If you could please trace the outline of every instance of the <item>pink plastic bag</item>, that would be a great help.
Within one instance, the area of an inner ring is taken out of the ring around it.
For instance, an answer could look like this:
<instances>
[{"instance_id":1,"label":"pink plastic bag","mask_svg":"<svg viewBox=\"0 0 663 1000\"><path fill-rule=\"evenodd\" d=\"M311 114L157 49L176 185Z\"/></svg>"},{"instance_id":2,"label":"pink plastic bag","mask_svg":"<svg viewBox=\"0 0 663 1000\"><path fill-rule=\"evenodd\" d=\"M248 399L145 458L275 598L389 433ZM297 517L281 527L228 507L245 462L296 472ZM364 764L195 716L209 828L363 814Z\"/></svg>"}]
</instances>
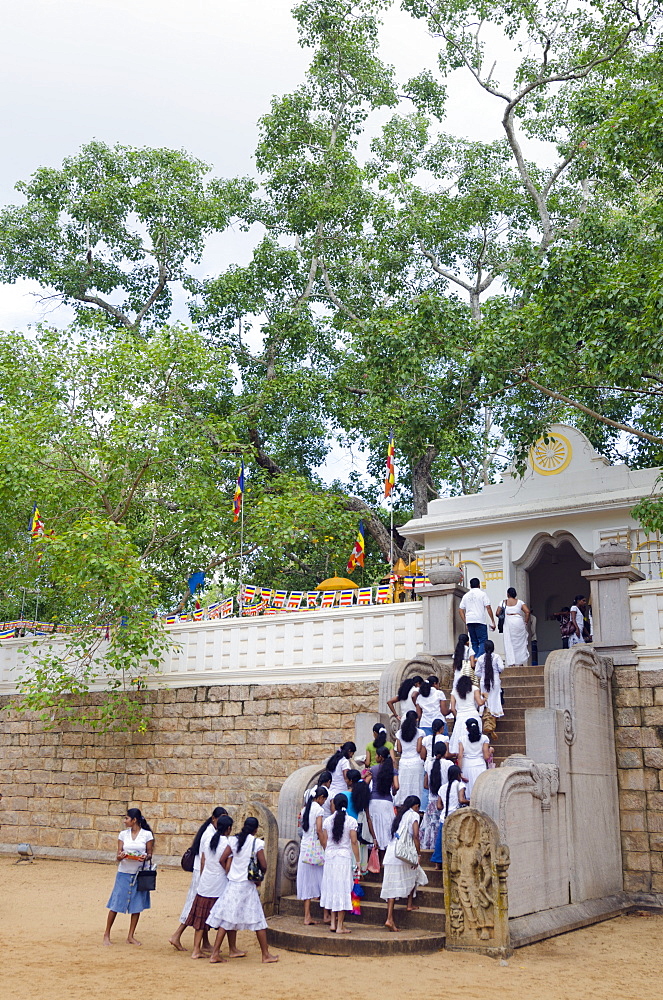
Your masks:
<instances>
[{"instance_id":1,"label":"pink plastic bag","mask_svg":"<svg viewBox=\"0 0 663 1000\"><path fill-rule=\"evenodd\" d=\"M380 871L380 862L377 848L373 846L370 852L368 862L367 871L378 875Z\"/></svg>"}]
</instances>

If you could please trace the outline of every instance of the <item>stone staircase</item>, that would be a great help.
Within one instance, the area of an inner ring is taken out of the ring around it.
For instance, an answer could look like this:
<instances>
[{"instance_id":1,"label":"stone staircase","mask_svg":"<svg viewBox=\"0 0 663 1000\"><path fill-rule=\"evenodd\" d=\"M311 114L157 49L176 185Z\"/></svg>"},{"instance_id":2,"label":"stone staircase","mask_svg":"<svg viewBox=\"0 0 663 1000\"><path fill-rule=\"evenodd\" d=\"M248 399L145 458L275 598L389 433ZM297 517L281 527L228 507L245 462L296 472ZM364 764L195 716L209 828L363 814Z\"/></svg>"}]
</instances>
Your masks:
<instances>
[{"instance_id":1,"label":"stone staircase","mask_svg":"<svg viewBox=\"0 0 663 1000\"><path fill-rule=\"evenodd\" d=\"M494 759L497 767L511 754L525 754L525 711L529 708L545 707L544 694L544 666L507 667L502 674L502 685L504 693L504 716L498 720L496 734Z\"/></svg>"},{"instance_id":2,"label":"stone staircase","mask_svg":"<svg viewBox=\"0 0 663 1000\"><path fill-rule=\"evenodd\" d=\"M407 914L404 901L397 902L394 919L401 930L397 933L388 931L384 925L388 905L380 899L382 875L366 874L361 881L365 894L361 902L361 916L346 915L346 925L352 932L347 935L337 935L330 932L327 925L303 926L303 903L292 895L281 898L279 915L269 918L268 942L276 948L307 953L349 957L360 955L383 956L430 952L443 948L445 939L445 922L442 872L433 870L430 861L431 851L421 851L421 862L429 881L428 885L419 890L415 901L420 909ZM311 908L313 918L322 921L323 914L316 902Z\"/></svg>"}]
</instances>

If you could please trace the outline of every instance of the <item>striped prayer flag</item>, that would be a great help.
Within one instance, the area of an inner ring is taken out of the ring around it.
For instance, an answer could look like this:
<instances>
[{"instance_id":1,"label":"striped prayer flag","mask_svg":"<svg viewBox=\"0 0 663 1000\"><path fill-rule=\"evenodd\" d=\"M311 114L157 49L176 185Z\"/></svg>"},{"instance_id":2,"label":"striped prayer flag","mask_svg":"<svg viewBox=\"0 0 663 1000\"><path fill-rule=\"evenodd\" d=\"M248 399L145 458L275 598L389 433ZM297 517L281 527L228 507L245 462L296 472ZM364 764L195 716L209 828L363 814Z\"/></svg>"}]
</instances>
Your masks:
<instances>
[{"instance_id":1,"label":"striped prayer flag","mask_svg":"<svg viewBox=\"0 0 663 1000\"><path fill-rule=\"evenodd\" d=\"M240 516L242 506L244 486L244 464L242 459L240 471L238 475L233 498L233 508L234 512L233 521L236 523Z\"/></svg>"},{"instance_id":2,"label":"striped prayer flag","mask_svg":"<svg viewBox=\"0 0 663 1000\"><path fill-rule=\"evenodd\" d=\"M261 588L261 599L268 604L272 602L273 592L272 588Z\"/></svg>"},{"instance_id":3,"label":"striped prayer flag","mask_svg":"<svg viewBox=\"0 0 663 1000\"><path fill-rule=\"evenodd\" d=\"M315 591L307 592L306 597L307 605L309 608L318 606L319 592Z\"/></svg>"},{"instance_id":4,"label":"striped prayer flag","mask_svg":"<svg viewBox=\"0 0 663 1000\"><path fill-rule=\"evenodd\" d=\"M386 584L384 585L379 585L377 588L377 604L386 603L391 603L392 593L390 584Z\"/></svg>"},{"instance_id":5,"label":"striped prayer flag","mask_svg":"<svg viewBox=\"0 0 663 1000\"><path fill-rule=\"evenodd\" d=\"M368 605L372 604L372 588L360 588L357 592L357 605Z\"/></svg>"},{"instance_id":6,"label":"striped prayer flag","mask_svg":"<svg viewBox=\"0 0 663 1000\"><path fill-rule=\"evenodd\" d=\"M339 607L347 607L353 605L354 593L353 589L348 591L341 591L339 599Z\"/></svg>"},{"instance_id":7,"label":"striped prayer flag","mask_svg":"<svg viewBox=\"0 0 663 1000\"><path fill-rule=\"evenodd\" d=\"M286 604L286 610L297 610L300 608L302 601L304 595L303 592L291 592L290 596Z\"/></svg>"},{"instance_id":8,"label":"striped prayer flag","mask_svg":"<svg viewBox=\"0 0 663 1000\"><path fill-rule=\"evenodd\" d=\"M0 630L0 639L14 638L14 627Z\"/></svg>"},{"instance_id":9,"label":"striped prayer flag","mask_svg":"<svg viewBox=\"0 0 663 1000\"><path fill-rule=\"evenodd\" d=\"M352 573L357 566L363 567L365 555L365 532L363 519L359 521L358 532L353 549L347 564L347 571Z\"/></svg>"},{"instance_id":10,"label":"striped prayer flag","mask_svg":"<svg viewBox=\"0 0 663 1000\"><path fill-rule=\"evenodd\" d=\"M395 483L395 446L393 430L390 433L389 443L387 451L385 483L384 485L385 493L385 498L388 498L394 487Z\"/></svg>"},{"instance_id":11,"label":"striped prayer flag","mask_svg":"<svg viewBox=\"0 0 663 1000\"><path fill-rule=\"evenodd\" d=\"M322 594L322 598L320 606L322 608L329 608L333 607L335 602L336 592L325 592Z\"/></svg>"},{"instance_id":12,"label":"striped prayer flag","mask_svg":"<svg viewBox=\"0 0 663 1000\"><path fill-rule=\"evenodd\" d=\"M198 621L203 619L203 610L204 609L200 608L193 611L193 620Z\"/></svg>"},{"instance_id":13,"label":"striped prayer flag","mask_svg":"<svg viewBox=\"0 0 663 1000\"><path fill-rule=\"evenodd\" d=\"M234 603L233 598L229 597L222 602L221 609L221 617L227 617L233 613Z\"/></svg>"},{"instance_id":14,"label":"striped prayer flag","mask_svg":"<svg viewBox=\"0 0 663 1000\"><path fill-rule=\"evenodd\" d=\"M179 621L181 622L185 622L189 620L189 615L187 614L183 614L179 616Z\"/></svg>"},{"instance_id":15,"label":"striped prayer flag","mask_svg":"<svg viewBox=\"0 0 663 1000\"><path fill-rule=\"evenodd\" d=\"M40 513L36 503L35 503L30 517L28 530L32 538L35 539L43 536L44 532L44 525L40 515Z\"/></svg>"},{"instance_id":16,"label":"striped prayer flag","mask_svg":"<svg viewBox=\"0 0 663 1000\"><path fill-rule=\"evenodd\" d=\"M285 604L288 594L287 590L275 590L272 601L273 605L278 608L282 608Z\"/></svg>"},{"instance_id":17,"label":"striped prayer flag","mask_svg":"<svg viewBox=\"0 0 663 1000\"><path fill-rule=\"evenodd\" d=\"M166 625L170 625L171 626L176 624L177 619L177 615L175 614L171 614L166 617Z\"/></svg>"},{"instance_id":18,"label":"striped prayer flag","mask_svg":"<svg viewBox=\"0 0 663 1000\"><path fill-rule=\"evenodd\" d=\"M209 605L207 609L209 613L213 613L211 612L217 611L220 606L220 602L214 602Z\"/></svg>"},{"instance_id":19,"label":"striped prayer flag","mask_svg":"<svg viewBox=\"0 0 663 1000\"><path fill-rule=\"evenodd\" d=\"M254 585L245 585L242 590L242 593L244 602L249 602L253 601L257 594L258 588Z\"/></svg>"}]
</instances>

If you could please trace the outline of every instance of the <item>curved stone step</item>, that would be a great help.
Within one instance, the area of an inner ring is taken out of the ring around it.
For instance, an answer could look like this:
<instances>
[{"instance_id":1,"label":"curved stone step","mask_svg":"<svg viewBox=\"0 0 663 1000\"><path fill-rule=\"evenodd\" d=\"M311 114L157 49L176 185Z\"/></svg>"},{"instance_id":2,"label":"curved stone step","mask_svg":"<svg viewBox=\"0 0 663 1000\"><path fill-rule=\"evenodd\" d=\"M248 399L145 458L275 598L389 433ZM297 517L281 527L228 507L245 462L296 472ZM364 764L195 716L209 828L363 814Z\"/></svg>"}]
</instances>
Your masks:
<instances>
[{"instance_id":1,"label":"curved stone step","mask_svg":"<svg viewBox=\"0 0 663 1000\"><path fill-rule=\"evenodd\" d=\"M278 915L269 918L267 935L270 946L298 952L344 957L363 955L376 957L437 951L444 947L445 936L443 932L433 932L416 929L404 928L398 933L389 932L382 926L348 922L351 933L346 935L332 934L326 925L304 926L301 917Z\"/></svg>"},{"instance_id":2,"label":"curved stone step","mask_svg":"<svg viewBox=\"0 0 663 1000\"><path fill-rule=\"evenodd\" d=\"M444 932L445 920L444 910L438 907L432 908L421 905L417 899L418 910L407 912L405 908L405 901L396 904L395 917L398 925L408 929L418 929L433 932ZM367 901L364 897L361 901L361 916L356 916L348 914L346 918L349 928L356 924L382 926L387 916L387 903L381 900ZM303 918L303 903L294 896L287 896L280 899L280 915ZM311 911L313 918L321 921L323 914L318 903L312 902Z\"/></svg>"},{"instance_id":3,"label":"curved stone step","mask_svg":"<svg viewBox=\"0 0 663 1000\"><path fill-rule=\"evenodd\" d=\"M421 906L435 908L444 913L444 892L443 887L431 886L429 877L429 884L418 889L417 894L417 903ZM371 883L362 879L362 884L365 894L364 899L368 902L380 902L380 898L381 882ZM431 875L427 871L427 876Z\"/></svg>"}]
</instances>

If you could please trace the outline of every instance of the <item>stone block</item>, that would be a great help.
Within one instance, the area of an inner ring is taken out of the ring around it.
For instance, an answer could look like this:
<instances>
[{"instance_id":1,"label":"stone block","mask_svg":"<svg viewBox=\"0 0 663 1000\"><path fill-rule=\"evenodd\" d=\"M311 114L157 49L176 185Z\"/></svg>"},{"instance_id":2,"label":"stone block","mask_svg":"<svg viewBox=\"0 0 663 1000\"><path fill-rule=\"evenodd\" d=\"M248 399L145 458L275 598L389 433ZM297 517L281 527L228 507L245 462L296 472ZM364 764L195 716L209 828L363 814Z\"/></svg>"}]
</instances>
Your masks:
<instances>
[{"instance_id":1,"label":"stone block","mask_svg":"<svg viewBox=\"0 0 663 1000\"><path fill-rule=\"evenodd\" d=\"M646 809L646 794L644 790L638 791L631 791L621 790L619 796L620 807L623 809ZM627 774L631 774L635 772L623 772Z\"/></svg>"},{"instance_id":2,"label":"stone block","mask_svg":"<svg viewBox=\"0 0 663 1000\"><path fill-rule=\"evenodd\" d=\"M624 856L624 869L630 871L651 871L650 852L641 852L627 851Z\"/></svg>"},{"instance_id":3,"label":"stone block","mask_svg":"<svg viewBox=\"0 0 663 1000\"><path fill-rule=\"evenodd\" d=\"M222 713L224 717L230 716L233 717L242 715L242 702L238 701L225 701L222 706Z\"/></svg>"},{"instance_id":4,"label":"stone block","mask_svg":"<svg viewBox=\"0 0 663 1000\"><path fill-rule=\"evenodd\" d=\"M178 703L187 702L195 702L196 698L196 689L190 687L188 688L180 688L176 689L176 700Z\"/></svg>"},{"instance_id":5,"label":"stone block","mask_svg":"<svg viewBox=\"0 0 663 1000\"><path fill-rule=\"evenodd\" d=\"M659 748L663 747L663 726L645 727L643 726L640 731L642 735L641 744L642 748Z\"/></svg>"},{"instance_id":6,"label":"stone block","mask_svg":"<svg viewBox=\"0 0 663 1000\"><path fill-rule=\"evenodd\" d=\"M652 877L651 872L636 872L624 871L624 890L627 892L647 892L651 891L652 885Z\"/></svg>"},{"instance_id":7,"label":"stone block","mask_svg":"<svg viewBox=\"0 0 663 1000\"><path fill-rule=\"evenodd\" d=\"M638 726L641 724L641 709L637 707L635 708L626 708L616 709L615 714L615 722L617 726L625 726L623 727Z\"/></svg>"},{"instance_id":8,"label":"stone block","mask_svg":"<svg viewBox=\"0 0 663 1000\"><path fill-rule=\"evenodd\" d=\"M663 874L655 873L652 876L651 886L651 890L658 893L663 893Z\"/></svg>"},{"instance_id":9,"label":"stone block","mask_svg":"<svg viewBox=\"0 0 663 1000\"><path fill-rule=\"evenodd\" d=\"M663 726L663 705L659 706L655 705L651 707L642 708L642 720L644 725L655 727Z\"/></svg>"},{"instance_id":10,"label":"stone block","mask_svg":"<svg viewBox=\"0 0 663 1000\"><path fill-rule=\"evenodd\" d=\"M628 707L641 707L653 705L653 693L651 688L625 688L616 692L615 697L615 704L617 708Z\"/></svg>"},{"instance_id":11,"label":"stone block","mask_svg":"<svg viewBox=\"0 0 663 1000\"><path fill-rule=\"evenodd\" d=\"M644 749L643 756L645 766L650 768L663 769L663 749Z\"/></svg>"},{"instance_id":12,"label":"stone block","mask_svg":"<svg viewBox=\"0 0 663 1000\"><path fill-rule=\"evenodd\" d=\"M652 851L663 852L663 833L649 833L649 849Z\"/></svg>"},{"instance_id":13,"label":"stone block","mask_svg":"<svg viewBox=\"0 0 663 1000\"><path fill-rule=\"evenodd\" d=\"M644 670L638 672L641 689L646 687L653 688L659 688L663 686L663 670Z\"/></svg>"},{"instance_id":14,"label":"stone block","mask_svg":"<svg viewBox=\"0 0 663 1000\"><path fill-rule=\"evenodd\" d=\"M623 769L636 768L641 768L643 765L642 751L637 749L621 749L617 751L618 767Z\"/></svg>"},{"instance_id":15,"label":"stone block","mask_svg":"<svg viewBox=\"0 0 663 1000\"><path fill-rule=\"evenodd\" d=\"M641 729L638 727L622 727L617 728L615 736L615 740L617 748L639 748L641 745Z\"/></svg>"},{"instance_id":16,"label":"stone block","mask_svg":"<svg viewBox=\"0 0 663 1000\"><path fill-rule=\"evenodd\" d=\"M647 830L645 818L645 812L640 810L623 810L621 818L621 829L625 832L643 832Z\"/></svg>"},{"instance_id":17,"label":"stone block","mask_svg":"<svg viewBox=\"0 0 663 1000\"><path fill-rule=\"evenodd\" d=\"M663 832L663 812L658 812L648 811L647 816L647 828L650 833L658 833Z\"/></svg>"},{"instance_id":18,"label":"stone block","mask_svg":"<svg viewBox=\"0 0 663 1000\"><path fill-rule=\"evenodd\" d=\"M648 852L650 849L650 835L644 832L623 833L621 838L622 842L622 848L624 852Z\"/></svg>"}]
</instances>

